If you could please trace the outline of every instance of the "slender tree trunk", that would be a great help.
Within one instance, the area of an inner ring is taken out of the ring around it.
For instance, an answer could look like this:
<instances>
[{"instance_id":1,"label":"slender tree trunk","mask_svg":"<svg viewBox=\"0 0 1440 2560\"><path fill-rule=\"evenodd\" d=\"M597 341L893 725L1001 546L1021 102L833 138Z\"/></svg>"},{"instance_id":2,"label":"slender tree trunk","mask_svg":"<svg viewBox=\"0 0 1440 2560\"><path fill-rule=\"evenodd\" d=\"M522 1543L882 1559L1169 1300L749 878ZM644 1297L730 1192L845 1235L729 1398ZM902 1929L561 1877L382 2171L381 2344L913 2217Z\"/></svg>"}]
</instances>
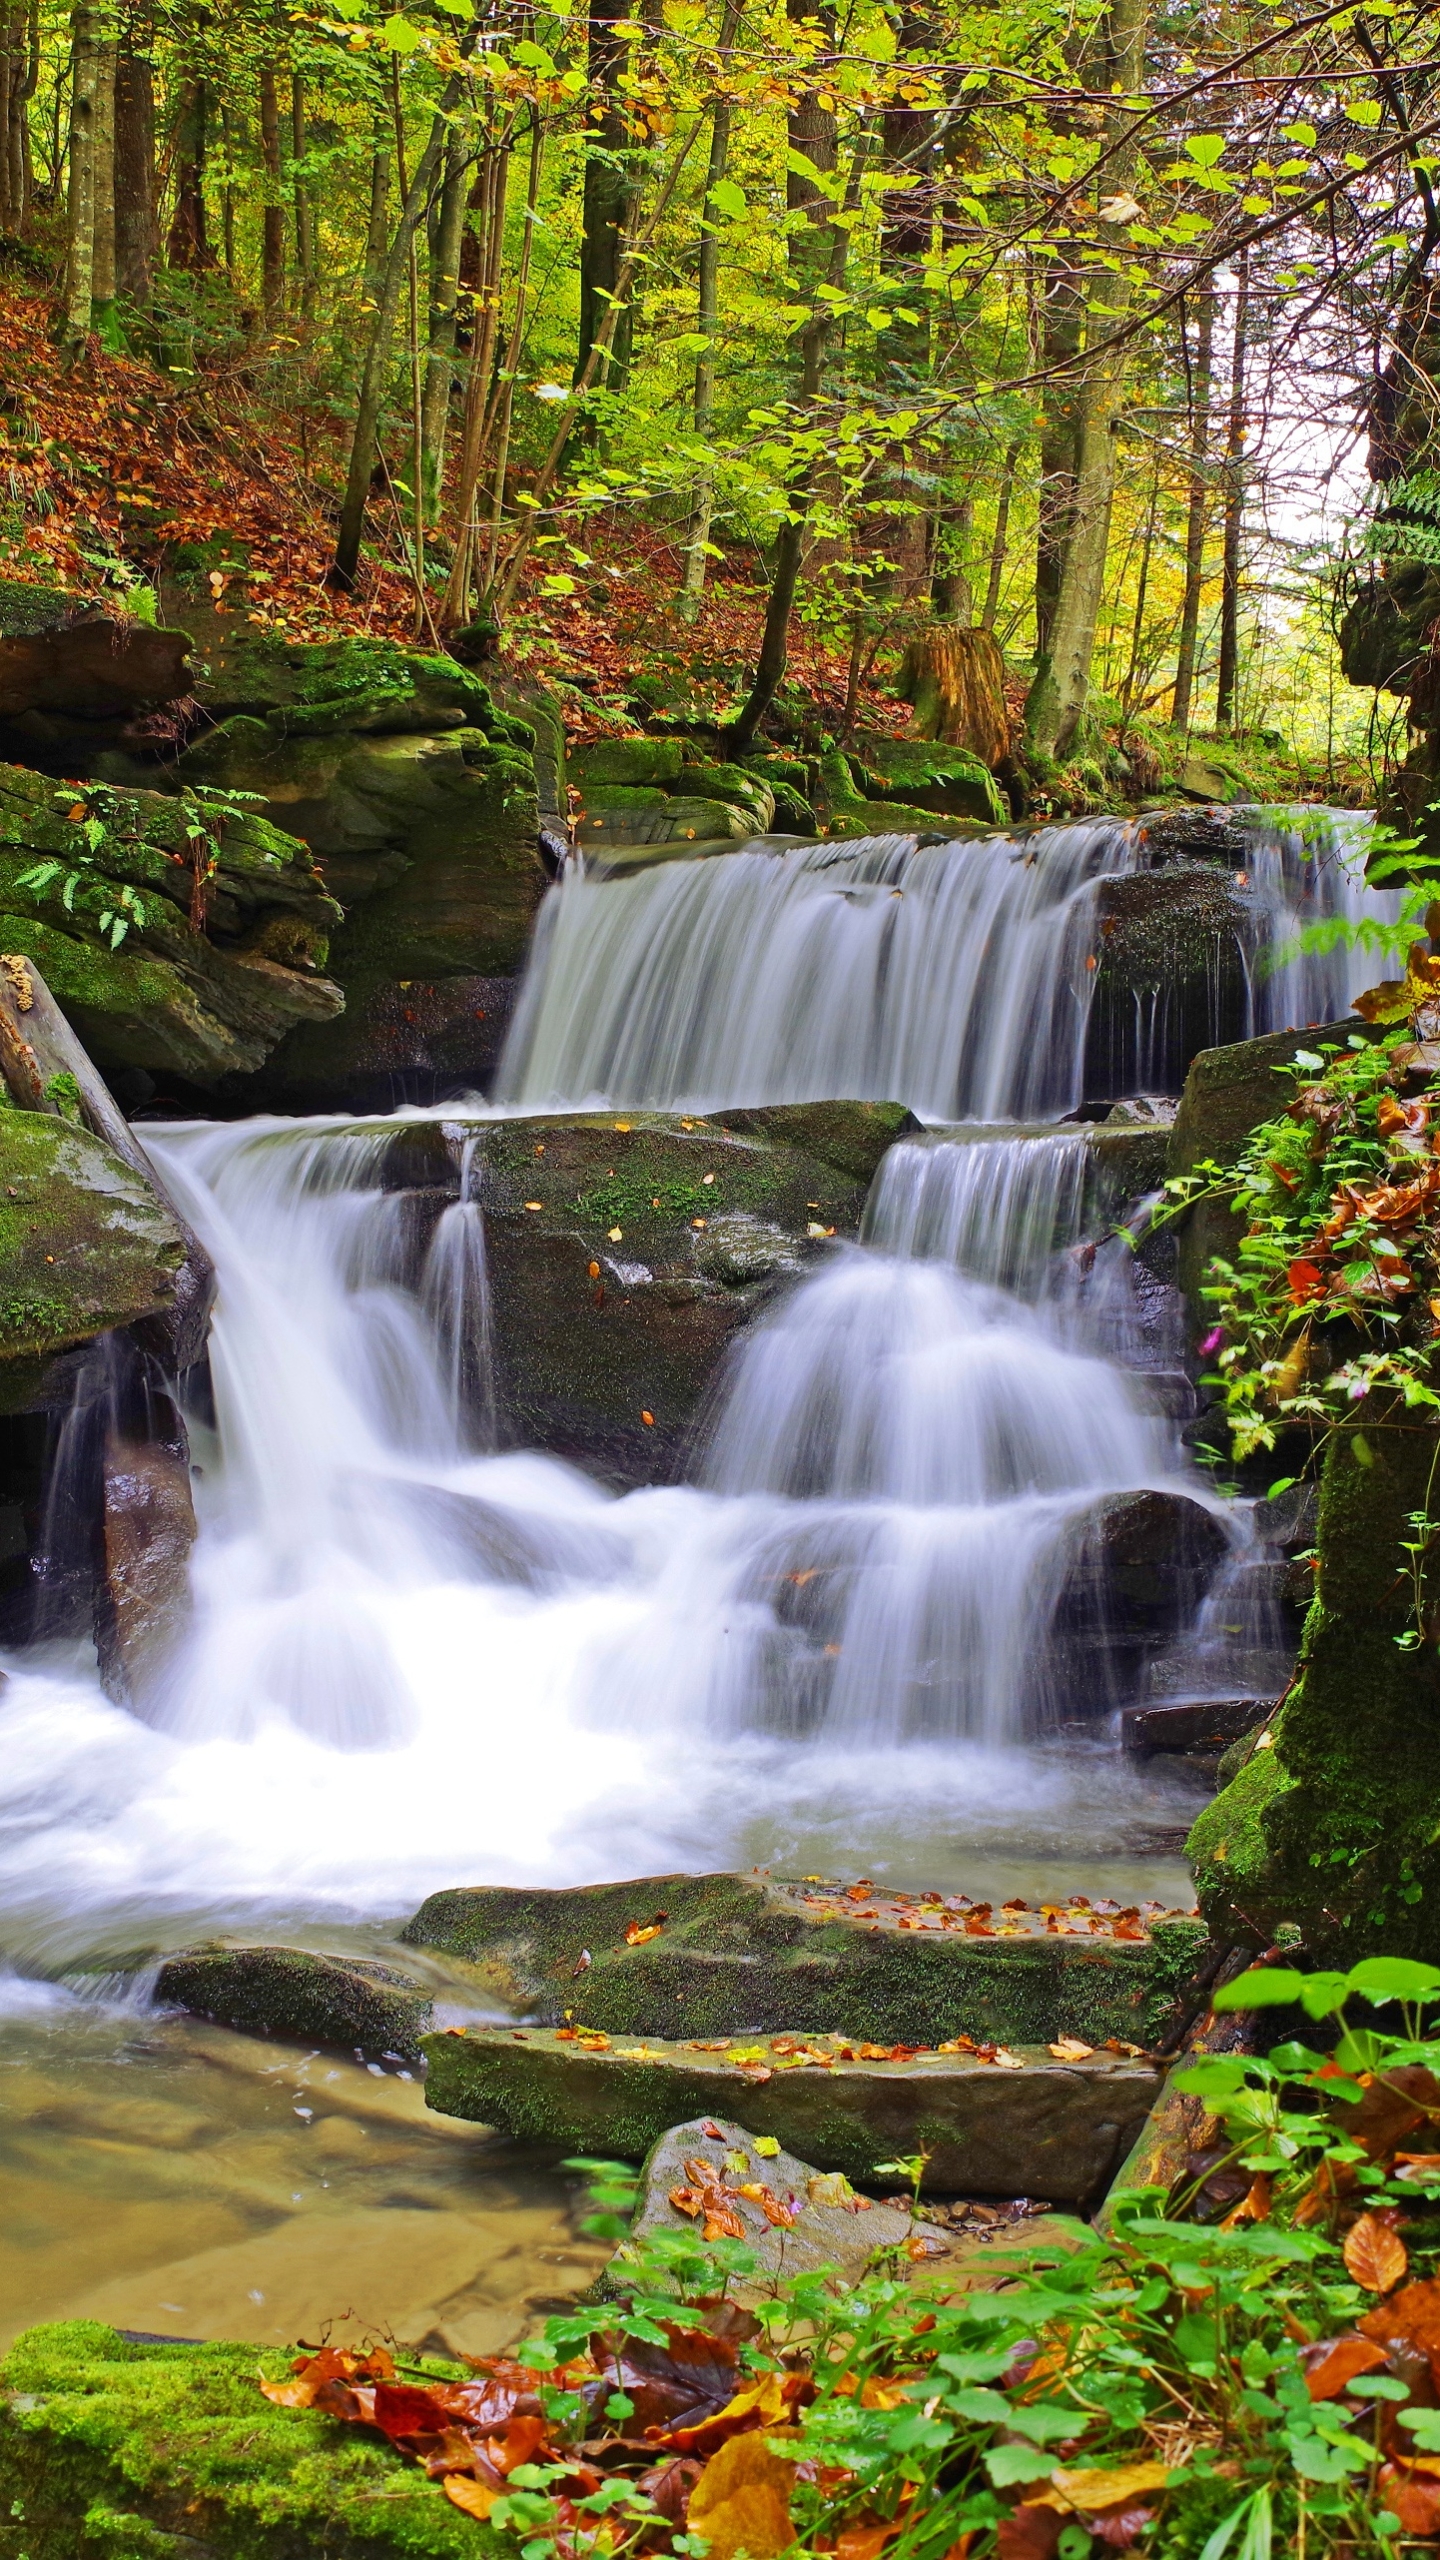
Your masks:
<instances>
[{"instance_id":1,"label":"slender tree trunk","mask_svg":"<svg viewBox=\"0 0 1440 2560\"><path fill-rule=\"evenodd\" d=\"M212 268L216 260L209 244L205 199L206 130L208 102L206 82L192 78L182 88L176 133L176 198L166 245L166 262L171 269L198 273Z\"/></svg>"},{"instance_id":2,"label":"slender tree trunk","mask_svg":"<svg viewBox=\"0 0 1440 2560\"><path fill-rule=\"evenodd\" d=\"M304 85L299 69L291 71L291 142L297 271L300 285L302 315L308 319L313 315L316 292L316 250L313 194L303 167L309 146Z\"/></svg>"},{"instance_id":3,"label":"slender tree trunk","mask_svg":"<svg viewBox=\"0 0 1440 2560\"><path fill-rule=\"evenodd\" d=\"M365 262L366 300L373 305L377 297L388 245L388 205L393 157L388 141L378 129L371 164Z\"/></svg>"},{"instance_id":4,"label":"slender tree trunk","mask_svg":"<svg viewBox=\"0 0 1440 2560\"><path fill-rule=\"evenodd\" d=\"M282 197L283 174L280 143L278 99L274 63L268 59L261 63L258 82L260 143L264 177L261 254L262 264L262 308L267 329L279 329L284 319L285 269L285 224Z\"/></svg>"},{"instance_id":5,"label":"slender tree trunk","mask_svg":"<svg viewBox=\"0 0 1440 2560\"><path fill-rule=\"evenodd\" d=\"M1122 263L1129 246L1122 226L1104 226L1116 266L1095 267L1087 297L1087 346L1095 349L1081 376L1078 400L1074 509L1047 648L1041 651L1026 708L1026 726L1032 744L1040 753L1064 754L1073 742L1088 696L1115 489L1115 430L1129 351L1111 343L1129 308L1133 285ZM1123 143L1129 103L1142 86L1149 0L1111 0L1108 22L1110 84L1117 101L1109 124L1119 145L1110 164L1117 191L1126 187L1134 170L1134 150Z\"/></svg>"},{"instance_id":6,"label":"slender tree trunk","mask_svg":"<svg viewBox=\"0 0 1440 2560\"><path fill-rule=\"evenodd\" d=\"M1231 727L1235 717L1238 668L1238 617L1244 496L1245 398L1250 270L1248 249L1241 249L1236 266L1224 499L1221 606L1217 682L1216 725L1221 730Z\"/></svg>"},{"instance_id":7,"label":"slender tree trunk","mask_svg":"<svg viewBox=\"0 0 1440 2560\"><path fill-rule=\"evenodd\" d=\"M451 396L454 383L459 259L473 154L469 147L453 137L446 155L446 171L430 239L428 337L421 421L421 485L424 491L427 520L433 523L438 515Z\"/></svg>"},{"instance_id":8,"label":"slender tree trunk","mask_svg":"<svg viewBox=\"0 0 1440 2560\"><path fill-rule=\"evenodd\" d=\"M532 122L524 236L516 276L511 333L500 365L489 519L481 581L482 591L488 594L493 586L498 556L513 411L513 393L525 328L529 271L543 157L544 131L537 113Z\"/></svg>"},{"instance_id":9,"label":"slender tree trunk","mask_svg":"<svg viewBox=\"0 0 1440 2560\"><path fill-rule=\"evenodd\" d=\"M948 514L947 520L937 531L935 551L936 565L931 584L931 604L937 619L968 628L973 622L973 591L968 569L969 544L973 530L973 498L968 494Z\"/></svg>"},{"instance_id":10,"label":"slender tree trunk","mask_svg":"<svg viewBox=\"0 0 1440 2560\"><path fill-rule=\"evenodd\" d=\"M1125 718L1130 717L1142 645L1145 611L1159 504L1159 461L1157 456L1143 532L1128 664L1121 697Z\"/></svg>"},{"instance_id":11,"label":"slender tree trunk","mask_svg":"<svg viewBox=\"0 0 1440 2560\"><path fill-rule=\"evenodd\" d=\"M13 0L5 0L0 15L0 230L13 239L18 229L17 211L12 201L10 135L13 113L13 101L23 76L25 26L23 13Z\"/></svg>"},{"instance_id":12,"label":"slender tree trunk","mask_svg":"<svg viewBox=\"0 0 1440 2560\"><path fill-rule=\"evenodd\" d=\"M1007 552L1009 519L1014 476L1022 449L1022 439L1014 438L1006 450L992 539L986 597L979 626L988 632L993 632L997 616Z\"/></svg>"},{"instance_id":13,"label":"slender tree trunk","mask_svg":"<svg viewBox=\"0 0 1440 2560\"><path fill-rule=\"evenodd\" d=\"M472 331L456 489L457 538L441 614L443 628L454 628L467 619L477 546L477 495L484 464L488 428L493 416L493 373L499 325L499 290L511 136L508 131L485 151L468 209L480 212L479 234L474 233L477 257L472 295ZM527 266L530 224L524 250Z\"/></svg>"},{"instance_id":14,"label":"slender tree trunk","mask_svg":"<svg viewBox=\"0 0 1440 2560\"><path fill-rule=\"evenodd\" d=\"M77 348L91 335L93 320L94 234L98 58L95 11L82 0L71 13L71 95L67 216L67 252L62 342Z\"/></svg>"},{"instance_id":15,"label":"slender tree trunk","mask_svg":"<svg viewBox=\"0 0 1440 2560\"><path fill-rule=\"evenodd\" d=\"M622 73L630 69L631 43L616 30L631 19L628 0L590 0L588 67L591 100L588 150L584 167L579 329L575 379L584 371L616 294L635 193L632 158L636 142L617 86ZM610 389L622 388L631 362L632 323L628 305L607 334L605 363L591 379Z\"/></svg>"},{"instance_id":16,"label":"slender tree trunk","mask_svg":"<svg viewBox=\"0 0 1440 2560\"><path fill-rule=\"evenodd\" d=\"M155 197L155 125L153 66L148 54L149 33L133 25L123 32L116 60L115 96L114 175L116 288L121 302L142 313L150 306L157 249Z\"/></svg>"},{"instance_id":17,"label":"slender tree trunk","mask_svg":"<svg viewBox=\"0 0 1440 2560\"><path fill-rule=\"evenodd\" d=\"M1183 599L1172 713L1173 726L1187 732L1190 725L1203 580L1204 549L1209 492L1209 422L1212 384L1215 295L1213 272L1202 281L1198 306L1195 350L1191 369L1189 478Z\"/></svg>"},{"instance_id":18,"label":"slender tree trunk","mask_svg":"<svg viewBox=\"0 0 1440 2560\"><path fill-rule=\"evenodd\" d=\"M464 74L455 73L445 87L432 120L431 131L403 200L398 224L382 272L374 317L363 368L335 555L329 581L344 592L355 584L378 425L401 287L409 269L410 251L450 129L450 118L467 84ZM479 26L471 26L461 38L461 51L467 58L478 39Z\"/></svg>"},{"instance_id":19,"label":"slender tree trunk","mask_svg":"<svg viewBox=\"0 0 1440 2560\"><path fill-rule=\"evenodd\" d=\"M114 329L113 311L116 295L115 103L117 51L114 40L98 46L96 58L92 294L93 325L99 330Z\"/></svg>"},{"instance_id":20,"label":"slender tree trunk","mask_svg":"<svg viewBox=\"0 0 1440 2560\"><path fill-rule=\"evenodd\" d=\"M1076 273L1058 260L1043 273L1040 341L1042 370L1060 369L1044 386L1039 460L1040 480L1036 536L1035 610L1037 660L1048 652L1075 506L1077 465L1078 393L1073 361L1080 349L1083 327L1083 302Z\"/></svg>"},{"instance_id":21,"label":"slender tree trunk","mask_svg":"<svg viewBox=\"0 0 1440 2560\"><path fill-rule=\"evenodd\" d=\"M697 437L703 444L710 434L715 384L714 345L718 327L719 208L714 204L714 192L726 175L731 129L731 101L724 95L716 97L712 115L710 156L702 205L697 270L697 332L705 342L696 357L692 419ZM714 477L707 458L702 464L693 498L679 602L681 618L692 624L699 616L707 572L709 540L714 508ZM722 54L733 41L737 8L728 0L719 40Z\"/></svg>"}]
</instances>

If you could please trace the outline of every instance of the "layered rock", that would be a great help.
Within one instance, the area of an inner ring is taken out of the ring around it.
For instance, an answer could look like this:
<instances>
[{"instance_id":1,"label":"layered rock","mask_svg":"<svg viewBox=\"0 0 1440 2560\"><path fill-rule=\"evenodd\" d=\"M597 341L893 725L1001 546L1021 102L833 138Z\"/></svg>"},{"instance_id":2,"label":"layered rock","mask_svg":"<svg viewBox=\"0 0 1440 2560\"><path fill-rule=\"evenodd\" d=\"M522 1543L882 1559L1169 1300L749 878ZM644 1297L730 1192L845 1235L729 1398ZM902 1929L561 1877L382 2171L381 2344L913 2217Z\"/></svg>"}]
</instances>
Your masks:
<instances>
[{"instance_id":1,"label":"layered rock","mask_svg":"<svg viewBox=\"0 0 1440 2560\"><path fill-rule=\"evenodd\" d=\"M212 1945L176 1952L163 1963L156 1984L157 2000L250 2034L269 2035L413 2061L420 2059L419 2037L433 2014L433 1998L416 1979L378 1961L348 1956L342 1959L304 1949L270 1945L241 1947Z\"/></svg>"}]
</instances>

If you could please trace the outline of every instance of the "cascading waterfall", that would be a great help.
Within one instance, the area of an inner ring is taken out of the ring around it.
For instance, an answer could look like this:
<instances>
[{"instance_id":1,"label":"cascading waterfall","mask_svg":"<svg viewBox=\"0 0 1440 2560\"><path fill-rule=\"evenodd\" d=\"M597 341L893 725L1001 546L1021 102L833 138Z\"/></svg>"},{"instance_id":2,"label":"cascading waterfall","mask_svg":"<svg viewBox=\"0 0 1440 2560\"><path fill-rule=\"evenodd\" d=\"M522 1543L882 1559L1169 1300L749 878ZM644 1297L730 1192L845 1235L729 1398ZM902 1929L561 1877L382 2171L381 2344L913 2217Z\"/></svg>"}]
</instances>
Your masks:
<instances>
[{"instance_id":1,"label":"cascading waterfall","mask_svg":"<svg viewBox=\"0 0 1440 2560\"><path fill-rule=\"evenodd\" d=\"M403 1908L432 1884L466 1878L580 1878L782 1854L807 1864L932 1840L1113 1841L1123 1790L1107 1760L1090 1785L1021 1747L1061 1713L1048 1635L1075 1523L1105 1493L1175 1480L1176 1450L1119 1368L1076 1347L1045 1304L1040 1264L1076 1230L1083 1137L974 1146L932 1147L924 1184L988 1185L989 1211L955 1198L917 1225L904 1148L876 1192L869 1246L839 1248L744 1341L699 1483L611 1499L571 1469L537 1455L479 1453L455 1416L454 1381L484 1355L483 1203L462 1197L426 1232L415 1193L381 1188L397 1133L436 1126L412 1119L362 1125L262 1123L155 1128L149 1137L169 1182L215 1254L222 1284L212 1349L214 1425L194 1430L201 1522L192 1637L139 1718L107 1703L72 1650L16 1666L7 1696L3 1791L9 1936L54 1966L97 1940L270 1909Z\"/></svg>"},{"instance_id":2,"label":"cascading waterfall","mask_svg":"<svg viewBox=\"0 0 1440 2560\"><path fill-rule=\"evenodd\" d=\"M1098 884L1147 864L1145 827L1104 818L1018 835L918 846L912 837L879 837L662 863L630 878L589 879L575 867L548 894L499 1079L501 1099L529 1110L594 1101L626 1106L715 1108L835 1097L903 1099L923 1117L946 1122L1057 1119L1081 1103L1098 942ZM1227 811L1250 845L1239 886L1247 1019L1222 1027L1218 945L1210 1036L1233 1037L1338 1018L1347 1011L1356 961L1347 949L1301 954L1294 947L1304 924L1395 914L1396 897L1367 890L1361 877L1364 818L1319 810L1292 824L1255 811ZM1145 1089L1168 1064L1160 994L1129 1038L1125 1088Z\"/></svg>"}]
</instances>

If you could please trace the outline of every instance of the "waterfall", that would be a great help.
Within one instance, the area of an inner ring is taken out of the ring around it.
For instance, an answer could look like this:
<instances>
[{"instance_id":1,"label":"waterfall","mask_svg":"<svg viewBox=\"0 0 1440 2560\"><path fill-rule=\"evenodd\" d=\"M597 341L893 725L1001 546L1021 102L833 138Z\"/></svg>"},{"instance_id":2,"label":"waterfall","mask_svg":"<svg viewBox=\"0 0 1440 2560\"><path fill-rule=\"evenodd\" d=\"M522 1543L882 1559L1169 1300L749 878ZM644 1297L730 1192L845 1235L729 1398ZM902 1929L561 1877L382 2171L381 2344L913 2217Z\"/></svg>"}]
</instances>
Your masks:
<instances>
[{"instance_id":1,"label":"waterfall","mask_svg":"<svg viewBox=\"0 0 1440 2560\"><path fill-rule=\"evenodd\" d=\"M525 1110L586 1103L705 1109L842 1096L906 1101L922 1117L942 1122L1056 1119L1079 1106L1085 1090L1086 1038L1103 949L1097 903L1103 879L1147 867L1145 828L1101 817L1024 835L919 845L913 837L877 837L663 863L625 879L597 879L574 867L548 894L500 1071L500 1099ZM1340 1018L1367 963L1347 949L1301 954L1294 948L1303 925L1396 914L1397 895L1366 890L1362 875L1364 817L1320 810L1293 818L1237 809L1225 817L1247 840L1244 871L1218 874L1236 893L1230 970L1217 935L1208 994L1185 1047ZM1112 1071L1119 1091L1163 1089L1177 1074L1173 992L1164 980L1137 992ZM1225 992L1239 966L1239 1014Z\"/></svg>"},{"instance_id":2,"label":"waterfall","mask_svg":"<svg viewBox=\"0 0 1440 2560\"><path fill-rule=\"evenodd\" d=\"M918 846L913 837L881 837L662 864L618 882L568 875L548 894L499 1079L502 1099L529 1110L593 1098L634 1107L705 1107L841 1097L906 1100L928 1118L998 1120L1058 1116L1079 1101L1094 969L1095 885L1101 874L1134 867L1140 847L1136 829L1115 820L1092 820L1035 835Z\"/></svg>"},{"instance_id":3,"label":"waterfall","mask_svg":"<svg viewBox=\"0 0 1440 2560\"><path fill-rule=\"evenodd\" d=\"M141 1720L104 1699L78 1653L12 1665L0 1775L7 1938L46 1959L196 1926L234 1925L249 1912L404 1909L433 1885L460 1880L570 1880L781 1857L803 1867L863 1856L954 1860L957 1841L1094 1846L1121 1835L1135 1785L1102 1750L1077 1771L1027 1747L1077 1711L1056 1622L1083 1523L1111 1492L1186 1483L1172 1439L1120 1368L1085 1347L1037 1275L1077 1230L1083 1135L901 1149L875 1190L868 1245L837 1247L742 1340L695 1483L612 1497L554 1459L475 1447L487 1420L457 1421L456 1384L492 1355L481 1198L455 1195L464 1124L416 1113L386 1121L157 1125L146 1138L218 1263L211 1414L191 1417L199 1515L192 1630ZM987 1187L988 1212L941 1200L941 1164L951 1185Z\"/></svg>"}]
</instances>

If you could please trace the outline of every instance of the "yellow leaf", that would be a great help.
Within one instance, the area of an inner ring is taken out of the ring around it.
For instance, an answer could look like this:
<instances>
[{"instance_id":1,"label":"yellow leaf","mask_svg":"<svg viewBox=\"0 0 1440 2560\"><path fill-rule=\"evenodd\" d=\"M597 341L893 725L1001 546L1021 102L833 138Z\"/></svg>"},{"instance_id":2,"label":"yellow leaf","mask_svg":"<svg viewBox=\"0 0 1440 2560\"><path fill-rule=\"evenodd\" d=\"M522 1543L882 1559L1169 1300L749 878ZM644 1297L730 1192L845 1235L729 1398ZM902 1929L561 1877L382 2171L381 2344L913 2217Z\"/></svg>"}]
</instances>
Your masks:
<instances>
[{"instance_id":1,"label":"yellow leaf","mask_svg":"<svg viewBox=\"0 0 1440 2560\"><path fill-rule=\"evenodd\" d=\"M1026 2487L1026 2503L1072 2512L1097 2513L1115 2506L1127 2505L1166 2489L1170 2475L1165 2465L1153 2461L1115 2467L1054 2471L1051 2488L1041 2493Z\"/></svg>"},{"instance_id":2,"label":"yellow leaf","mask_svg":"<svg viewBox=\"0 0 1440 2560\"><path fill-rule=\"evenodd\" d=\"M1091 2056L1094 2051L1093 2047L1073 2037L1065 2036L1051 2044L1048 2049L1053 2057L1062 2061L1077 2061Z\"/></svg>"},{"instance_id":3,"label":"yellow leaf","mask_svg":"<svg viewBox=\"0 0 1440 2560\"><path fill-rule=\"evenodd\" d=\"M777 2137L767 2136L755 2137L753 2146L757 2154L771 2158L778 2156L781 2147Z\"/></svg>"},{"instance_id":4,"label":"yellow leaf","mask_svg":"<svg viewBox=\"0 0 1440 2560\"><path fill-rule=\"evenodd\" d=\"M486 2520L502 2492L477 2479L462 2475L446 2474L442 2483L445 2494L462 2511L479 2520Z\"/></svg>"},{"instance_id":5,"label":"yellow leaf","mask_svg":"<svg viewBox=\"0 0 1440 2560\"><path fill-rule=\"evenodd\" d=\"M761 2433L752 2432L732 2438L709 2460L691 2495L688 2513L688 2530L703 2536L708 2546L708 2560L734 2560L742 2550L753 2560L775 2560L797 2540L788 2507L794 2463L772 2452Z\"/></svg>"},{"instance_id":6,"label":"yellow leaf","mask_svg":"<svg viewBox=\"0 0 1440 2560\"><path fill-rule=\"evenodd\" d=\"M608 1231L608 1240L615 1242L622 1240L623 1230L617 1226Z\"/></svg>"}]
</instances>

